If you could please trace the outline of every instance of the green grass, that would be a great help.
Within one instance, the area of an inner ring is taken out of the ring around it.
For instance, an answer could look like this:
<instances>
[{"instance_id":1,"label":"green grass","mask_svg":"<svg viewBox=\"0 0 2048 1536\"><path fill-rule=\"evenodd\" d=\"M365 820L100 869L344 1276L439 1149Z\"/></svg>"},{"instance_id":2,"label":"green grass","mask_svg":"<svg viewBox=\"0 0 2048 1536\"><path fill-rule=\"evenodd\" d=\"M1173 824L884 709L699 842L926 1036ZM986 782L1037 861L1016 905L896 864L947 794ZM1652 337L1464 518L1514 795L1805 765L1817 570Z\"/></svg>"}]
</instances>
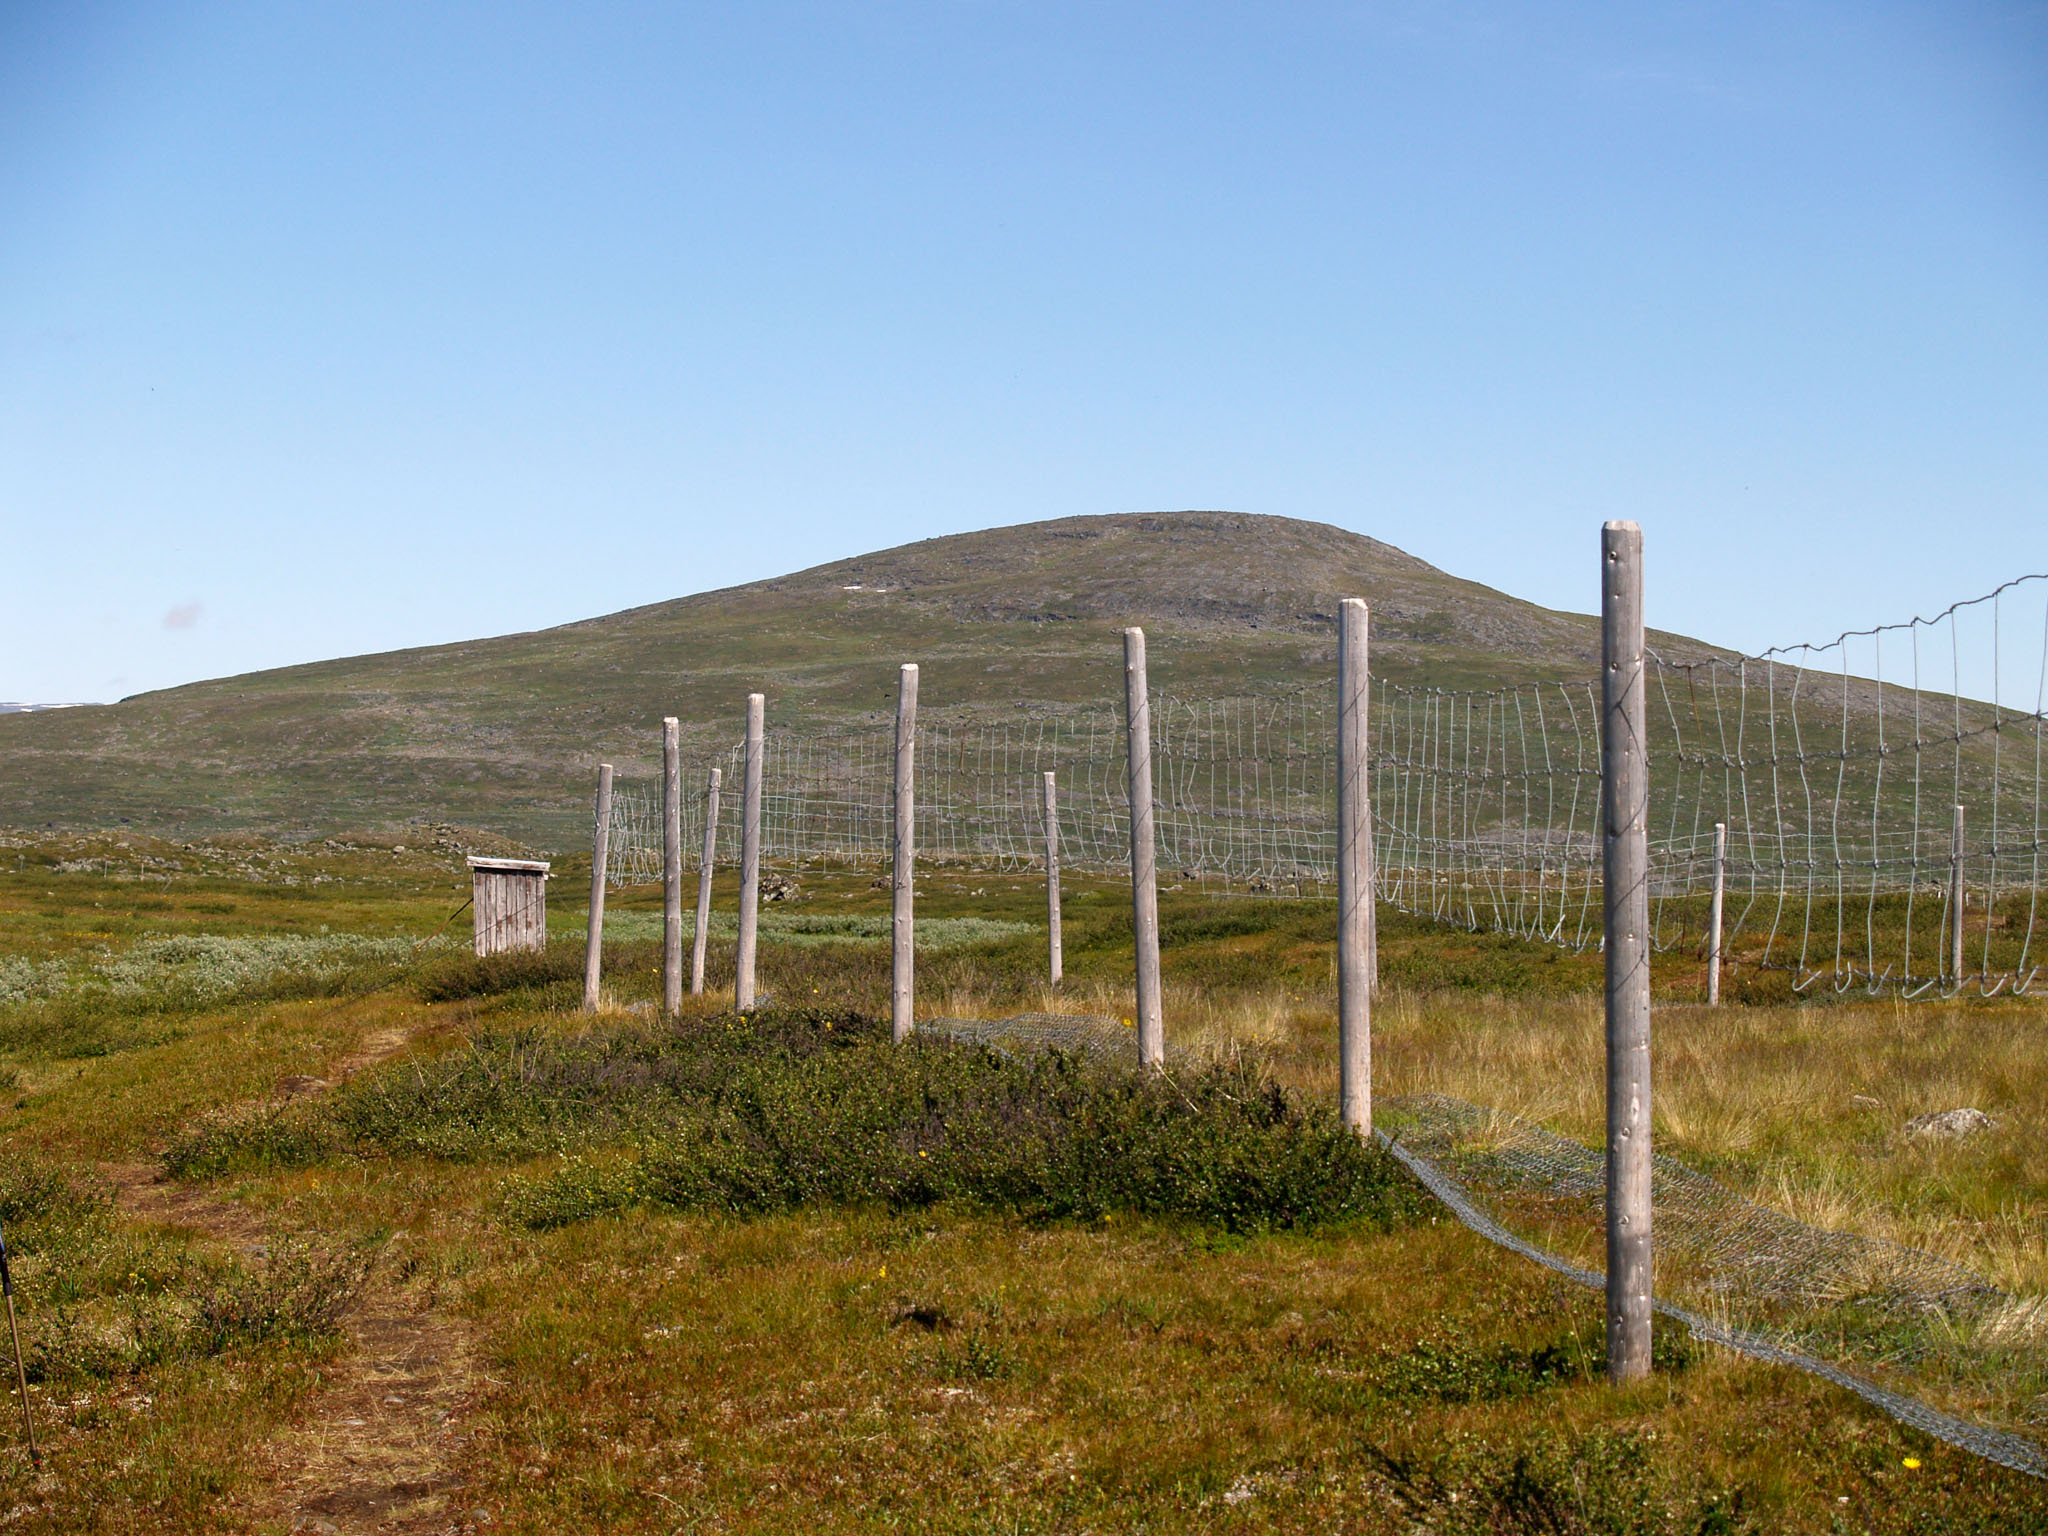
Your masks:
<instances>
[{"instance_id":1,"label":"green grass","mask_svg":"<svg viewBox=\"0 0 2048 1536\"><path fill-rule=\"evenodd\" d=\"M1659 1374L1622 1393L1601 1379L1599 1300L1497 1251L1360 1161L1357 1200L1309 1210L1350 1156L1323 1138L1333 1080L1328 905L1167 894L1169 1033L1224 1065L1158 1082L939 1047L897 1051L879 1037L888 955L866 875L808 875L801 914L843 942L763 942L773 1013L742 1024L709 996L672 1026L653 1019L659 946L636 936L608 955L606 1013L581 1016L579 947L487 963L445 950L343 988L289 967L213 1001L181 994L171 966L123 1048L78 1057L28 1035L0 1036L17 1087L0 1104L0 1214L14 1243L51 1478L0 1450L0 1508L26 1531L284 1531L267 1500L274 1445L361 1367L342 1310L357 1284L404 1285L409 1304L475 1340L446 1524L483 1508L499 1530L987 1531L2008 1532L2048 1531L2044 1487L1932 1443L1815 1380L1662 1337ZM2034 1158L2048 1065L2038 1004L1696 1008L1673 1001L1658 1012L1660 1142L1794 1213L1926 1241L2038 1293L2048 1185ZM1597 1133L1597 961L1382 918L1389 980L1376 1017L1381 1090L1460 1092L1584 1136ZM0 870L0 956L81 973L164 935L428 937L461 900L455 860L334 849L280 854L278 872L333 881L288 887L223 872L142 883L106 871ZM927 1011L1043 1005L1032 883L933 875L920 913L999 926L920 961ZM1128 1009L1123 893L1079 881L1069 913L1070 1009ZM115 1211L103 1171L170 1153L182 1177L165 1188L232 1215L234 1230ZM1990 1139L1935 1148L1896 1139L1905 1116L1965 1094L2002 1120ZM279 1098L279 1082L304 1075L343 1083L326 1096ZM713 931L714 985L730 986L730 944ZM629 892L616 905L645 924L654 893ZM1094 1157L1124 1136L1140 1155Z\"/></svg>"},{"instance_id":2,"label":"green grass","mask_svg":"<svg viewBox=\"0 0 2048 1536\"><path fill-rule=\"evenodd\" d=\"M582 843L591 763L600 757L645 780L655 776L662 716L680 716L691 761L736 737L750 690L767 691L770 727L888 710L899 660L920 661L926 710L959 706L1014 718L1040 706L1113 705L1121 693L1120 627L1149 624L1154 686L1190 692L1327 686L1333 672L1337 598L1364 594L1376 603L1375 664L1399 679L1459 686L1511 676L1581 674L1594 621L1555 613L1435 570L1389 547L1324 525L1223 513L1070 519L926 542L751 587L708 593L544 631L268 671L147 694L111 706L0 716L0 826L173 828L284 834L411 826L424 808L558 849Z\"/></svg>"},{"instance_id":3,"label":"green grass","mask_svg":"<svg viewBox=\"0 0 2048 1536\"><path fill-rule=\"evenodd\" d=\"M817 1204L874 1205L901 1210L947 1205L1087 1222L1117 1212L1182 1218L1233 1233L1411 1222L1424 1201L1399 1165L1340 1126L1328 1104L1303 1102L1248 1061L1220 1062L1164 1080L1124 1060L1055 1053L1025 1059L939 1040L892 1044L886 1029L859 1015L774 1010L672 1026L609 1026L565 1036L530 1027L485 1035L428 1063L404 1063L363 1075L320 1102L201 1122L171 1146L166 1168L184 1178L305 1165L347 1154L501 1161L590 1148L631 1146L631 1159L594 1165L579 1159L508 1189L508 1211L527 1226L553 1226L638 1205L757 1214Z\"/></svg>"}]
</instances>

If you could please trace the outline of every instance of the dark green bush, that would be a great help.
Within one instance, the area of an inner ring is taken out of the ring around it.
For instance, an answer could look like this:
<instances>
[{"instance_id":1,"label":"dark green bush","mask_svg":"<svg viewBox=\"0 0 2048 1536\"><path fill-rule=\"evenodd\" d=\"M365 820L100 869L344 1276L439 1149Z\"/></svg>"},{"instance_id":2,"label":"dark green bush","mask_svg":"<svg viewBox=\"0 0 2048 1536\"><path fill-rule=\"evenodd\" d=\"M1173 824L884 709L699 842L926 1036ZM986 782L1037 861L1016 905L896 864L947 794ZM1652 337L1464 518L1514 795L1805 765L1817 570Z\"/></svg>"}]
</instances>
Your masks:
<instances>
[{"instance_id":1,"label":"dark green bush","mask_svg":"<svg viewBox=\"0 0 2048 1536\"><path fill-rule=\"evenodd\" d=\"M15 1152L0 1162L0 1223L6 1228L58 1214L77 1215L102 1208L106 1203L103 1192L76 1188L62 1172L35 1156Z\"/></svg>"},{"instance_id":2,"label":"dark green bush","mask_svg":"<svg viewBox=\"0 0 2048 1536\"><path fill-rule=\"evenodd\" d=\"M505 952L482 958L465 949L441 953L417 968L414 985L418 994L424 1001L437 1002L547 988L573 982L580 988L584 962L582 947L558 942L542 950Z\"/></svg>"},{"instance_id":3,"label":"dark green bush","mask_svg":"<svg viewBox=\"0 0 2048 1536\"><path fill-rule=\"evenodd\" d=\"M338 1138L333 1124L314 1102L302 1101L232 1108L207 1115L174 1136L163 1157L164 1168L172 1177L184 1179L215 1177L231 1171L309 1167L334 1154Z\"/></svg>"},{"instance_id":4,"label":"dark green bush","mask_svg":"<svg viewBox=\"0 0 2048 1536\"><path fill-rule=\"evenodd\" d=\"M878 1203L901 1209L954 1201L1046 1218L1094 1219L1115 1210L1186 1217L1235 1232L1312 1227L1349 1220L1386 1222L1414 1208L1410 1185L1394 1166L1323 1111L1304 1109L1252 1070L1221 1065L1171 1078L1053 1052L1017 1060L985 1050L917 1044L904 1049L884 1046L764 1071L736 1070L708 1109L645 1147L636 1192L656 1204L751 1213L810 1203Z\"/></svg>"},{"instance_id":5,"label":"dark green bush","mask_svg":"<svg viewBox=\"0 0 2048 1536\"><path fill-rule=\"evenodd\" d=\"M1462 1341L1424 1342L1392 1360L1378 1378L1378 1387L1390 1396L1428 1398L1451 1403L1489 1402L1529 1395L1557 1385L1587 1378L1593 1369L1601 1341L1573 1335L1528 1349L1509 1344L1477 1345Z\"/></svg>"},{"instance_id":6,"label":"dark green bush","mask_svg":"<svg viewBox=\"0 0 2048 1536\"><path fill-rule=\"evenodd\" d=\"M543 1228L640 1203L751 1214L811 1203L876 1204L907 1210L950 1201L1048 1219L1094 1219L1116 1210L1182 1217L1236 1232L1398 1222L1418 1209L1422 1196L1395 1163L1345 1129L1327 1107L1301 1104L1254 1065L1241 1062L1156 1074L1104 1057L1049 1052L1018 1055L922 1037L898 1047L877 1022L857 1014L791 1010L671 1025L629 1024L564 1035L529 1026L483 1035L459 1052L361 1074L322 1101L204 1122L173 1144L166 1163L178 1175L218 1175L239 1168L301 1164L340 1152L477 1160L623 1149L610 1159L573 1156L550 1176L513 1182L506 1200L516 1219Z\"/></svg>"},{"instance_id":7,"label":"dark green bush","mask_svg":"<svg viewBox=\"0 0 2048 1536\"><path fill-rule=\"evenodd\" d=\"M1477 1344L1453 1332L1422 1340L1374 1374L1378 1390L1389 1396L1429 1398L1450 1403L1490 1402L1526 1396L1576 1381L1603 1378L1608 1367L1604 1324L1595 1321L1529 1348L1507 1343ZM1680 1325L1661 1320L1653 1332L1652 1362L1658 1374L1673 1374L1690 1368L1697 1356L1697 1345Z\"/></svg>"},{"instance_id":8,"label":"dark green bush","mask_svg":"<svg viewBox=\"0 0 2048 1536\"><path fill-rule=\"evenodd\" d=\"M573 1159L551 1176L514 1184L508 1206L519 1220L546 1227L639 1202L750 1214L810 1203L877 1203L901 1210L952 1201L1046 1218L1092 1219L1117 1210L1184 1217L1237 1232L1396 1221L1416 1211L1421 1196L1394 1163L1347 1131L1326 1108L1303 1106L1253 1066L1228 1063L1167 1076L1107 1060L1052 1052L1021 1056L926 1039L896 1047L874 1022L851 1016L792 1012L662 1030L611 1031L563 1040L499 1036L433 1070L397 1074L336 1106L356 1139L399 1151L533 1151L572 1143L578 1131L603 1122L639 1144L637 1164L599 1165Z\"/></svg>"},{"instance_id":9,"label":"dark green bush","mask_svg":"<svg viewBox=\"0 0 2048 1536\"><path fill-rule=\"evenodd\" d=\"M262 1271L252 1274L238 1269L219 1273L197 1288L192 1298L195 1312L192 1341L204 1353L220 1353L236 1343L259 1343L283 1339L301 1343L318 1342L335 1337L369 1270L370 1255L365 1248L323 1252L296 1242L273 1248Z\"/></svg>"}]
</instances>

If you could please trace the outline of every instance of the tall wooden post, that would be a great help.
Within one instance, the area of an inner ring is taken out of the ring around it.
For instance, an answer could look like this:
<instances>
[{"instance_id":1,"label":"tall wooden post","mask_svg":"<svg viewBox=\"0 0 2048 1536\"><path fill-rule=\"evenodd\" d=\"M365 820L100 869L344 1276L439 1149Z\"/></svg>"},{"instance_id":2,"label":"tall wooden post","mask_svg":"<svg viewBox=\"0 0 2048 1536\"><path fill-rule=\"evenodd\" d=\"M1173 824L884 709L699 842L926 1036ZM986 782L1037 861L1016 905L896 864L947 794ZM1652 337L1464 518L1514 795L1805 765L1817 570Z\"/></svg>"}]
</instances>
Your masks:
<instances>
[{"instance_id":1,"label":"tall wooden post","mask_svg":"<svg viewBox=\"0 0 2048 1536\"><path fill-rule=\"evenodd\" d=\"M1369 1137L1372 1123L1371 1047L1371 1002L1374 966L1372 919L1373 887L1370 792L1368 776L1369 608L1363 600L1352 598L1341 602L1338 654L1338 1014L1340 1061L1340 1110L1343 1122Z\"/></svg>"},{"instance_id":2,"label":"tall wooden post","mask_svg":"<svg viewBox=\"0 0 2048 1536\"><path fill-rule=\"evenodd\" d=\"M707 945L716 849L722 770L713 766L709 771L705 800L705 817L692 951L690 991L693 996L701 995L704 989Z\"/></svg>"},{"instance_id":3,"label":"tall wooden post","mask_svg":"<svg viewBox=\"0 0 2048 1536\"><path fill-rule=\"evenodd\" d=\"M1723 947L1727 830L1726 823L1716 823L1714 829L1714 856L1708 930L1708 956L1707 1001L1709 1006L1719 1006Z\"/></svg>"},{"instance_id":4,"label":"tall wooden post","mask_svg":"<svg viewBox=\"0 0 2048 1536\"><path fill-rule=\"evenodd\" d=\"M1602 537L1602 811L1604 882L1607 1086L1606 1233L1606 1331L1609 1379L1617 1384L1643 1378L1650 1370L1652 1315L1650 993L1648 906L1646 700L1642 535L1637 523L1606 522Z\"/></svg>"},{"instance_id":5,"label":"tall wooden post","mask_svg":"<svg viewBox=\"0 0 2048 1536\"><path fill-rule=\"evenodd\" d=\"M1063 961L1060 884L1060 844L1056 776L1052 770L1043 772L1043 808L1046 857L1049 948L1049 985L1057 989L1063 981Z\"/></svg>"},{"instance_id":6,"label":"tall wooden post","mask_svg":"<svg viewBox=\"0 0 2048 1536\"><path fill-rule=\"evenodd\" d=\"M600 1004L601 960L604 908L606 891L613 774L612 764L600 763L598 771L594 824L592 882L588 913L583 1008L585 1012L596 1012Z\"/></svg>"},{"instance_id":7,"label":"tall wooden post","mask_svg":"<svg viewBox=\"0 0 2048 1536\"><path fill-rule=\"evenodd\" d=\"M893 823L891 1020L893 1039L900 1044L914 1028L914 908L915 804L914 781L915 731L919 675L917 663L900 666L895 742Z\"/></svg>"},{"instance_id":8,"label":"tall wooden post","mask_svg":"<svg viewBox=\"0 0 2048 1536\"><path fill-rule=\"evenodd\" d=\"M664 915L663 1013L673 1018L680 1014L682 990L682 851L679 722L674 716L663 719L663 825Z\"/></svg>"},{"instance_id":9,"label":"tall wooden post","mask_svg":"<svg viewBox=\"0 0 2048 1536\"><path fill-rule=\"evenodd\" d=\"M1964 868L1965 808L1958 804L1953 807L1949 910L1950 914L1950 974L1958 983L1962 979L1964 963L1964 923L1966 894Z\"/></svg>"},{"instance_id":10,"label":"tall wooden post","mask_svg":"<svg viewBox=\"0 0 2048 1536\"><path fill-rule=\"evenodd\" d=\"M743 783L741 878L736 961L735 1006L740 1013L751 1012L755 1005L761 847L761 821L765 699L761 693L748 695Z\"/></svg>"},{"instance_id":11,"label":"tall wooden post","mask_svg":"<svg viewBox=\"0 0 2048 1536\"><path fill-rule=\"evenodd\" d=\"M1124 630L1125 652L1128 773L1138 1041L1141 1064L1148 1067L1163 1067L1164 1043L1157 906L1155 829L1151 771L1151 742L1145 635L1139 627Z\"/></svg>"}]
</instances>

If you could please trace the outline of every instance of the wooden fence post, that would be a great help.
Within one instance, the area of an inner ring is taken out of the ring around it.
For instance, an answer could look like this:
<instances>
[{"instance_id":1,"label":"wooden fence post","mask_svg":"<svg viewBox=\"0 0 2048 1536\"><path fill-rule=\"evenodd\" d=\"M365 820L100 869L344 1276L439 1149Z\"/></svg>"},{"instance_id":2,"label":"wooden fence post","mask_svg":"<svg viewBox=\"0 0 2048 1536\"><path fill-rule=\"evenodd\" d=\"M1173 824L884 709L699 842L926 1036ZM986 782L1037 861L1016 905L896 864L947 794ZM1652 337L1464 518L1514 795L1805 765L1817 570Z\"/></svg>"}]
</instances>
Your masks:
<instances>
[{"instance_id":1,"label":"wooden fence post","mask_svg":"<svg viewBox=\"0 0 2048 1536\"><path fill-rule=\"evenodd\" d=\"M706 959L722 773L717 766L709 770L705 801L705 820L692 951L690 992L693 996L702 994L704 989Z\"/></svg>"},{"instance_id":2,"label":"wooden fence post","mask_svg":"<svg viewBox=\"0 0 2048 1536\"><path fill-rule=\"evenodd\" d=\"M584 1012L596 1012L600 1004L601 957L608 860L609 828L611 813L613 766L602 762L598 770L594 823L592 883L588 912L583 1007Z\"/></svg>"},{"instance_id":3,"label":"wooden fence post","mask_svg":"<svg viewBox=\"0 0 2048 1536\"><path fill-rule=\"evenodd\" d=\"M1716 823L1714 829L1714 856L1709 916L1708 951L1707 1001L1709 1006L1719 1006L1723 947L1727 830L1726 823Z\"/></svg>"},{"instance_id":4,"label":"wooden fence post","mask_svg":"<svg viewBox=\"0 0 2048 1536\"><path fill-rule=\"evenodd\" d=\"M914 899L915 821L914 764L919 667L913 663L900 666L895 741L893 822L891 1022L893 1039L900 1044L914 1029Z\"/></svg>"},{"instance_id":5,"label":"wooden fence post","mask_svg":"<svg viewBox=\"0 0 2048 1536\"><path fill-rule=\"evenodd\" d=\"M1950 973L1959 984L1963 976L1964 956L1964 922L1966 895L1964 866L1965 807L1958 803L1953 808L1950 880Z\"/></svg>"},{"instance_id":6,"label":"wooden fence post","mask_svg":"<svg viewBox=\"0 0 2048 1536\"><path fill-rule=\"evenodd\" d=\"M1368 773L1369 658L1369 608L1363 600L1349 597L1341 602L1338 648L1338 1014L1340 1061L1340 1113L1345 1124L1368 1137L1372 1128L1371 1005L1374 965L1372 924L1373 883L1370 796Z\"/></svg>"},{"instance_id":7,"label":"wooden fence post","mask_svg":"<svg viewBox=\"0 0 2048 1536\"><path fill-rule=\"evenodd\" d=\"M1043 772L1043 809L1046 856L1049 948L1049 985L1056 988L1062 984L1063 972L1060 879L1060 844L1056 776L1054 771Z\"/></svg>"},{"instance_id":8,"label":"wooden fence post","mask_svg":"<svg viewBox=\"0 0 2048 1536\"><path fill-rule=\"evenodd\" d=\"M756 972L761 854L761 828L765 698L761 693L749 694L747 704L743 785L741 874L736 961L735 1006L740 1013L752 1012L756 1001Z\"/></svg>"},{"instance_id":9,"label":"wooden fence post","mask_svg":"<svg viewBox=\"0 0 2048 1536\"><path fill-rule=\"evenodd\" d=\"M1156 852L1151 767L1151 742L1145 636L1141 627L1124 630L1125 654L1128 773L1138 1041L1141 1065L1154 1068L1163 1067L1164 1053L1156 879Z\"/></svg>"},{"instance_id":10,"label":"wooden fence post","mask_svg":"<svg viewBox=\"0 0 2048 1536\"><path fill-rule=\"evenodd\" d=\"M663 719L663 826L664 912L663 1015L670 1017L680 1016L682 989L682 903L681 795L679 721L672 716Z\"/></svg>"},{"instance_id":11,"label":"wooden fence post","mask_svg":"<svg viewBox=\"0 0 2048 1536\"><path fill-rule=\"evenodd\" d=\"M1606 1232L1606 1332L1609 1380L1617 1384L1644 1378L1650 1370L1652 1314L1650 992L1648 914L1646 700L1642 534L1637 523L1609 521L1602 532L1602 802L1607 1083Z\"/></svg>"}]
</instances>

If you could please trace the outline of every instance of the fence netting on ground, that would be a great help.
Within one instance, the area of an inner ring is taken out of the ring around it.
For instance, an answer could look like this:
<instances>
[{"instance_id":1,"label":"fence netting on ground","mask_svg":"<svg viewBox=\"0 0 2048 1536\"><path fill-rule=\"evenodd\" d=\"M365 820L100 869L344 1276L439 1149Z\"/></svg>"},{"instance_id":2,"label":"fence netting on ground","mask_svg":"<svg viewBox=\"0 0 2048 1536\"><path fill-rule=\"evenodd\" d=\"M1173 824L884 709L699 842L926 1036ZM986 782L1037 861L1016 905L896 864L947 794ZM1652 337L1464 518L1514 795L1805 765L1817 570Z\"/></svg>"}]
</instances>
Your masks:
<instances>
[{"instance_id":1,"label":"fence netting on ground","mask_svg":"<svg viewBox=\"0 0 2048 1536\"><path fill-rule=\"evenodd\" d=\"M1792 989L2024 992L2042 971L2044 704L2048 704L2048 576L2028 576L1938 615L1748 657L1702 651L1650 657L1651 893L1656 948L1704 954L1719 827L1724 828L1724 963L1785 974ZM1585 950L1601 944L1598 680L1541 680L1476 691L1406 685L1381 678L1372 683L1370 765L1378 896L1399 908L1451 924ZM1289 694L1197 699L1156 692L1151 705L1158 866L1166 881L1250 893L1327 894L1335 882L1335 679ZM918 858L1018 871L1044 862L1043 774L1057 775L1061 859L1070 869L1123 870L1129 861L1126 737L1120 710L1087 708L1006 716L926 710L916 736ZM772 864L877 864L889 857L894 724L878 716L859 725L767 735L763 756L763 855ZM625 884L660 878L659 795L629 786L614 794L612 877ZM738 859L742 751L735 745L715 757L724 774L718 845L721 862ZM700 847L702 799L685 792L683 848Z\"/></svg>"},{"instance_id":2,"label":"fence netting on ground","mask_svg":"<svg viewBox=\"0 0 2048 1536\"><path fill-rule=\"evenodd\" d=\"M1937 1256L1867 1236L1816 1228L1750 1201L1674 1159L1658 1156L1651 1181L1658 1313L1707 1342L1819 1376L1854 1393L1902 1423L2017 1471L2048 1477L2048 1456L2037 1437L2048 1418L2048 1358L2038 1346L2045 1319L2041 1299L2010 1297L1971 1271ZM1603 1154L1506 1114L1442 1095L1380 1099L1376 1137L1470 1229L1576 1283L1600 1291L1605 1188ZM1060 1049L1136 1060L1133 1033L1113 1019L1036 1013L1005 1020L937 1019L921 1023L919 1031L1009 1051Z\"/></svg>"}]
</instances>

